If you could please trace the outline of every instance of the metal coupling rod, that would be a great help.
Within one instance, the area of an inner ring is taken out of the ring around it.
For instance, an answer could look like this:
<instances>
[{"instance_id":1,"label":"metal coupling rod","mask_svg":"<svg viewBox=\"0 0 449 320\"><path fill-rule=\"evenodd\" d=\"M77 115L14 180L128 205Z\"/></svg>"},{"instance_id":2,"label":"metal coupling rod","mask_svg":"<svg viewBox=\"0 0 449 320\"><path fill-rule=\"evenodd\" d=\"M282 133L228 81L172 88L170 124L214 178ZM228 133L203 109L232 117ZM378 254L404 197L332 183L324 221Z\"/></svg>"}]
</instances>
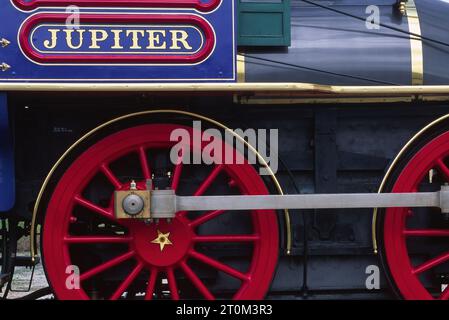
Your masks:
<instances>
[{"instance_id":1,"label":"metal coupling rod","mask_svg":"<svg viewBox=\"0 0 449 320\"><path fill-rule=\"evenodd\" d=\"M152 217L157 218L160 214L161 218L174 217L175 213L179 211L250 210L291 209L322 209L367 208L411 207L435 207L440 208L443 213L449 213L449 186L442 186L440 191L432 192L402 193L367 193L333 194L311 194L289 195L253 195L249 196L245 195L239 196L177 196L172 193L158 194L154 190L152 194Z\"/></svg>"}]
</instances>

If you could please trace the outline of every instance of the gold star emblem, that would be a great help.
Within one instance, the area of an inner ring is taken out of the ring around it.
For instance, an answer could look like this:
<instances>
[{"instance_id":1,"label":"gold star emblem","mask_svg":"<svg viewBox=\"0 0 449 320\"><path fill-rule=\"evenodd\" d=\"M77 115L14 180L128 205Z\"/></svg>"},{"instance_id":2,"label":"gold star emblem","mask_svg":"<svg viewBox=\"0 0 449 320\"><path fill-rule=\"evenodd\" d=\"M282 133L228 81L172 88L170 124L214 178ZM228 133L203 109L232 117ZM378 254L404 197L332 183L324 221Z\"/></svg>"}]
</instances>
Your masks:
<instances>
[{"instance_id":1,"label":"gold star emblem","mask_svg":"<svg viewBox=\"0 0 449 320\"><path fill-rule=\"evenodd\" d=\"M155 239L151 241L151 243L158 244L159 244L161 252L163 251L165 246L168 245L172 245L172 243L169 238L170 234L170 232L166 233L163 233L159 230L157 230L158 235Z\"/></svg>"}]
</instances>

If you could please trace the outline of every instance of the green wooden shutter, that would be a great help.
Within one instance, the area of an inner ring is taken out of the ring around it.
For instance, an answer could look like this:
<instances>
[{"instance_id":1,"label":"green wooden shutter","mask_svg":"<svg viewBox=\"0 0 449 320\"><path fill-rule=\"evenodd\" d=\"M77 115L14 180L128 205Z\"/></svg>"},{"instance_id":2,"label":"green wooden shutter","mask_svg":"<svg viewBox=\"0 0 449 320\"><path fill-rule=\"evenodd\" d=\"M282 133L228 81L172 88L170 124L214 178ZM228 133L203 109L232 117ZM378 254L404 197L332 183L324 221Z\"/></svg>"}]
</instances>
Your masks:
<instances>
[{"instance_id":1,"label":"green wooden shutter","mask_svg":"<svg viewBox=\"0 0 449 320\"><path fill-rule=\"evenodd\" d=\"M290 0L237 0L238 4L238 45L243 46L290 46L291 42L290 9Z\"/></svg>"}]
</instances>

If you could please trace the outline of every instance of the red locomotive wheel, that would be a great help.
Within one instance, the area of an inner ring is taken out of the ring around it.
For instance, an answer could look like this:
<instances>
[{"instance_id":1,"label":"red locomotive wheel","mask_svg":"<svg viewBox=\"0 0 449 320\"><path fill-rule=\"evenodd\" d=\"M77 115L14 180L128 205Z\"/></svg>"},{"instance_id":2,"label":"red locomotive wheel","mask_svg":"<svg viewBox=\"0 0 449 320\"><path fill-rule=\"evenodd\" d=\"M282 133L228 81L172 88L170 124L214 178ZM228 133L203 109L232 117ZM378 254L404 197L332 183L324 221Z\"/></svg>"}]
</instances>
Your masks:
<instances>
[{"instance_id":1,"label":"red locomotive wheel","mask_svg":"<svg viewBox=\"0 0 449 320\"><path fill-rule=\"evenodd\" d=\"M49 201L43 227L42 244L44 265L48 279L58 299L117 299L125 297L187 299L194 297L209 299L229 298L238 299L262 299L268 290L276 268L278 253L278 226L276 212L269 210L238 213L247 216L249 228L244 233L234 229L223 235L222 229L208 228L208 224L219 219L229 220L231 213L220 211L197 213L178 212L174 220L148 224L135 220L115 220L114 215L113 190L127 189L133 178L116 173L120 161L135 156L141 175L137 182L138 188L144 189L146 179L153 178L153 187L158 187L157 176L151 165L151 155L162 151L167 153L174 143L170 141L170 135L176 128L183 128L192 133L194 129L170 124L149 124L126 129L109 136L90 147L73 162L60 179ZM176 164L170 177L171 188L178 191L185 182L197 178L199 185L189 193L198 196L206 193L218 194L209 191L215 183L220 189L232 188L234 194L269 194L261 178L250 164L216 164L203 178L191 177L194 165ZM248 255L241 255L249 261L243 265L232 265L232 258L223 262L221 257L226 257L226 250L219 256L220 250L230 244L239 250L248 250ZM229 296L219 296L214 290L218 275L235 286L228 285ZM69 278L68 271L73 264L80 268L80 286L76 288ZM99 179L110 185L108 191L93 189L92 184ZM205 147L191 144L191 152L199 152ZM236 151L222 141L224 150ZM107 201L96 201L90 199L102 198L99 194ZM204 251L204 246L211 246L212 250ZM131 167L129 160L122 167ZM221 180L229 182L220 184Z\"/></svg>"},{"instance_id":2,"label":"red locomotive wheel","mask_svg":"<svg viewBox=\"0 0 449 320\"><path fill-rule=\"evenodd\" d=\"M383 237L380 241L383 259L388 268L390 278L398 291L403 298L415 300L428 299L436 299L449 300L449 287L441 292L441 284L437 282L437 268L446 267L449 260L449 230L442 214L431 209L388 208L380 217L380 225L383 229ZM403 162L401 169L397 173L397 178L390 188L391 192L413 192L425 190L429 191L429 186L437 190L440 185L449 182L449 131L439 135L435 135L411 149L412 153ZM429 181L429 172L436 172L437 176L431 184ZM417 251L426 253L416 258Z\"/></svg>"}]
</instances>

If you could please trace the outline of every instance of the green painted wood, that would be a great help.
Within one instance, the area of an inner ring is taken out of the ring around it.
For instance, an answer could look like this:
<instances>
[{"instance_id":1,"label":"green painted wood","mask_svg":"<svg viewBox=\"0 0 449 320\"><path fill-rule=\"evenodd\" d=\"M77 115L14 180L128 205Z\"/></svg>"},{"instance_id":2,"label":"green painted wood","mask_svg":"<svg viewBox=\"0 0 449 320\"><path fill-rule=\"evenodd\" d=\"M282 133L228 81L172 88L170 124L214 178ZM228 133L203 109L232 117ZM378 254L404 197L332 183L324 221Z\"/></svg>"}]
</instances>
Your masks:
<instances>
[{"instance_id":1,"label":"green painted wood","mask_svg":"<svg viewBox=\"0 0 449 320\"><path fill-rule=\"evenodd\" d=\"M272 0L258 1L238 0L238 46L289 46L291 43L290 6L290 0Z\"/></svg>"}]
</instances>

